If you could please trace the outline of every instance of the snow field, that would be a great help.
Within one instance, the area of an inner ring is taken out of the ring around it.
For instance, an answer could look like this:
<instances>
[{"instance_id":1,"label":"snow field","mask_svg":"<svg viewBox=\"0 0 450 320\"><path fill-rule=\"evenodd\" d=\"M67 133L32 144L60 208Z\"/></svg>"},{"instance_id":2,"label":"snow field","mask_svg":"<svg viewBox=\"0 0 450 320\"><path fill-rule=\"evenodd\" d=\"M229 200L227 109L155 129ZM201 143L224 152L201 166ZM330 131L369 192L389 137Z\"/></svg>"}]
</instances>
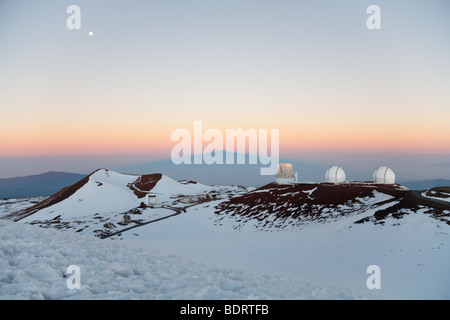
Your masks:
<instances>
[{"instance_id":1,"label":"snow field","mask_svg":"<svg viewBox=\"0 0 450 320\"><path fill-rule=\"evenodd\" d=\"M125 245L116 241L104 240L53 230L48 230L33 226L0 220L0 299L7 299L361 299L370 298L372 295L362 295L354 291L305 281L230 268L217 267L206 263L195 262L176 255L152 251ZM81 289L67 289L66 280L72 275L66 271L69 265L78 265L81 271Z\"/></svg>"},{"instance_id":2,"label":"snow field","mask_svg":"<svg viewBox=\"0 0 450 320\"><path fill-rule=\"evenodd\" d=\"M217 200L192 206L179 215L127 231L104 240L89 236L109 222L117 223L124 211L139 205L140 201L127 186L138 177L100 170L91 176L89 182L70 197L15 224L0 220L0 298L37 299L309 299L344 299L372 297L374 293L389 297L421 299L450 299L450 232L446 223L431 217L425 207L415 212L405 208L400 220L390 216L380 221L375 220L374 212L396 205L397 201L387 202L376 208L371 205L391 199L388 195L374 191L374 197L363 198L360 205L342 205L322 213L328 216L326 221L306 221L300 226L291 226L289 218L281 224L282 228L271 227L262 232L258 219L252 219L242 224L242 216L217 215L214 207L224 200ZM171 194L199 194L211 187L198 184L182 184L163 176L152 191L158 193L162 202L172 203ZM373 291L366 288L366 267L377 264L381 270L381 290ZM82 269L81 290L69 290L66 285L68 265L77 265ZM136 217L146 221L174 211L161 208L148 208ZM49 230L22 223L36 220L53 219L62 214L61 222L44 224ZM14 199L0 204L0 213L24 206L21 200ZM72 228L56 230L50 227L62 226L69 221ZM257 204L261 215L268 211L262 205ZM233 191L228 187L219 187L225 192ZM354 224L366 217L368 222ZM305 192L314 197L314 189ZM265 222L274 218L267 214Z\"/></svg>"},{"instance_id":3,"label":"snow field","mask_svg":"<svg viewBox=\"0 0 450 320\"><path fill-rule=\"evenodd\" d=\"M239 269L270 274L282 277L297 277L310 281L316 281L331 286L344 287L366 294L375 293L389 297L407 299L450 299L450 278L447 271L450 266L450 233L447 226L425 213L426 209L404 215L402 219L386 218L381 225L370 222L359 224L353 223L365 217L372 217L375 211L395 204L395 201L357 215L350 215L329 223L311 223L300 228L265 231L257 231L251 223L246 223L243 228L235 229L234 219L228 217L219 221L220 226L215 225L215 218L209 207L199 205L189 208L187 212L169 219L137 229L138 236L128 233L122 234L123 242L150 249L159 249L188 257L196 260ZM368 265L378 265L381 270L381 290L368 290L365 282L369 276L366 272Z\"/></svg>"}]
</instances>

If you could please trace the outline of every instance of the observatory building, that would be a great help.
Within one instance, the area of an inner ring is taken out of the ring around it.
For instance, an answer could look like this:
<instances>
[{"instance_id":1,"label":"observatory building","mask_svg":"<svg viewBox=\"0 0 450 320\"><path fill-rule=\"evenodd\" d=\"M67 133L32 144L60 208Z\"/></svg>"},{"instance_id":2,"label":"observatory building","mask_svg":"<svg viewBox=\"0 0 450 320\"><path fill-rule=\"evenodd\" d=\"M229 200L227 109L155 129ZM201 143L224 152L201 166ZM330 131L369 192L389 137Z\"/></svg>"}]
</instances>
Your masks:
<instances>
[{"instance_id":1,"label":"observatory building","mask_svg":"<svg viewBox=\"0 0 450 320\"><path fill-rule=\"evenodd\" d=\"M341 167L337 166L332 166L326 171L326 175L325 175L327 184L328 183L332 183L337 184L346 182L346 175L344 171Z\"/></svg>"},{"instance_id":2,"label":"observatory building","mask_svg":"<svg viewBox=\"0 0 450 320\"><path fill-rule=\"evenodd\" d=\"M376 169L373 175L373 182L379 184L395 184L395 173L390 168L385 166L381 166Z\"/></svg>"},{"instance_id":3,"label":"observatory building","mask_svg":"<svg viewBox=\"0 0 450 320\"><path fill-rule=\"evenodd\" d=\"M158 203L158 198L156 194L152 194L150 193L146 195L147 203L146 205L149 206L157 205Z\"/></svg>"},{"instance_id":4,"label":"observatory building","mask_svg":"<svg viewBox=\"0 0 450 320\"><path fill-rule=\"evenodd\" d=\"M280 163L278 166L278 171L276 174L276 183L279 184L291 184L297 182L297 173L293 173L293 165L289 163Z\"/></svg>"}]
</instances>

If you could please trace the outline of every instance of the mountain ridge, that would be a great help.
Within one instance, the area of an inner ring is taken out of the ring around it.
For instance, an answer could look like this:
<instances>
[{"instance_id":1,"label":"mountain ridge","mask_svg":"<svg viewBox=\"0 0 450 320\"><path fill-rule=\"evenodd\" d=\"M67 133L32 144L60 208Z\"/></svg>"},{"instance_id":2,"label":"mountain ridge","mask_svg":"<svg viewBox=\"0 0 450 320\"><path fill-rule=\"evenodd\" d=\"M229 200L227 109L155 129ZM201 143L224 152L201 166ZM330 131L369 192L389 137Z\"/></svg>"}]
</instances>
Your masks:
<instances>
[{"instance_id":1,"label":"mountain ridge","mask_svg":"<svg viewBox=\"0 0 450 320\"><path fill-rule=\"evenodd\" d=\"M102 237L108 237L111 233L120 235L123 228L118 221L125 215L140 215L135 222L137 226L146 224L155 219L173 215L173 211L180 213L188 207L215 200L222 200L214 206L214 217L218 225L226 217L234 219L237 229L247 222L256 223L258 228L265 230L290 226L300 226L314 221L329 222L344 216L361 214L368 210L380 208L371 217L358 218L358 223L371 222L377 224L389 216L400 217L407 213L417 212L421 206L429 208L430 215L450 224L447 204L438 203L434 200L417 197L408 189L399 184L389 185L375 184L371 182L350 182L338 185L327 183L298 183L290 185L279 185L273 182L253 190L243 187L207 186L191 180L178 182L160 173L146 174L126 174L100 168L72 185L64 188L33 206L9 214L4 217L15 221L23 220L29 223L83 231L90 230ZM147 205L145 198L150 192L159 198L157 209ZM94 219L104 223L100 229L91 229ZM84 228L77 227L84 224Z\"/></svg>"}]
</instances>

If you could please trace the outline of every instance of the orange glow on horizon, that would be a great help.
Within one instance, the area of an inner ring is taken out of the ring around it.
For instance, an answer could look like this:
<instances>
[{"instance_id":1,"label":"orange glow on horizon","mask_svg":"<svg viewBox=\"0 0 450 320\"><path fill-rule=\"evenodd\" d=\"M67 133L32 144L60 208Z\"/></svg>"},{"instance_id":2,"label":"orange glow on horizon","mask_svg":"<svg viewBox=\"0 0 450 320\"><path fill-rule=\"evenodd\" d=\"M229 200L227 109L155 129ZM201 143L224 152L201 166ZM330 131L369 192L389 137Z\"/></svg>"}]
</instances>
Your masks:
<instances>
[{"instance_id":1,"label":"orange glow on horizon","mask_svg":"<svg viewBox=\"0 0 450 320\"><path fill-rule=\"evenodd\" d=\"M170 140L171 131L152 132L124 130L116 132L105 131L91 132L66 132L59 134L54 134L47 132L28 134L23 133L12 137L4 136L0 141L0 156L54 155L99 154L158 154L170 158L170 152L177 142ZM450 139L438 139L419 133L413 134L399 134L387 131L374 133L370 132L362 132L358 133L327 130L310 132L306 131L300 132L280 130L280 139L279 144L280 152L294 153L303 151L320 152L362 152L366 153L377 152L399 153L403 152L426 153L448 153L450 149ZM185 127L191 132L193 144L193 133L191 128ZM210 143L203 142L203 148Z\"/></svg>"}]
</instances>

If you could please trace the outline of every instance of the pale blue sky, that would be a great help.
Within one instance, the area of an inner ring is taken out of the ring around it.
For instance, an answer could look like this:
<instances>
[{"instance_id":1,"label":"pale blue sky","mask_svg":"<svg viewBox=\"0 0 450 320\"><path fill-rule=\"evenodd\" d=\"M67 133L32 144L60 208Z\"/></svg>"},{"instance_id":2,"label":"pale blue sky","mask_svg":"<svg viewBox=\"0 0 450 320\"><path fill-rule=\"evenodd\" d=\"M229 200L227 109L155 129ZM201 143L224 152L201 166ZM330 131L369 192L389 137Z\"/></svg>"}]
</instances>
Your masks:
<instances>
[{"instance_id":1,"label":"pale blue sky","mask_svg":"<svg viewBox=\"0 0 450 320\"><path fill-rule=\"evenodd\" d=\"M86 173L101 167L125 165L170 157L170 132L178 127L191 128L193 120L203 120L205 126L220 128L280 128L282 158L326 162L329 157L327 137L334 138L332 145L349 145L347 152L354 153L361 149L362 157L383 164L405 162L403 169L410 178L440 177L449 178L448 166L438 167L432 163L450 163L450 128L450 0L386 1L345 0L339 1L264 0L102 1L96 0L64 1L0 0L0 105L2 134L0 140L0 177L39 173L45 168ZM366 8L373 3L381 7L381 30L369 31L366 27ZM66 9L71 3L81 7L81 30L68 30ZM314 153L304 145L320 131L327 133L317 141L320 152ZM137 143L146 155L135 156L139 149L127 149L132 135L142 138ZM361 141L378 148L369 154ZM383 150L383 142L393 139L389 150ZM412 161L411 154L419 155L421 164ZM344 162L346 156L336 154L334 160ZM71 150L80 157L65 156ZM10 160L22 158L15 167ZM112 156L116 142L118 156Z\"/></svg>"}]
</instances>

